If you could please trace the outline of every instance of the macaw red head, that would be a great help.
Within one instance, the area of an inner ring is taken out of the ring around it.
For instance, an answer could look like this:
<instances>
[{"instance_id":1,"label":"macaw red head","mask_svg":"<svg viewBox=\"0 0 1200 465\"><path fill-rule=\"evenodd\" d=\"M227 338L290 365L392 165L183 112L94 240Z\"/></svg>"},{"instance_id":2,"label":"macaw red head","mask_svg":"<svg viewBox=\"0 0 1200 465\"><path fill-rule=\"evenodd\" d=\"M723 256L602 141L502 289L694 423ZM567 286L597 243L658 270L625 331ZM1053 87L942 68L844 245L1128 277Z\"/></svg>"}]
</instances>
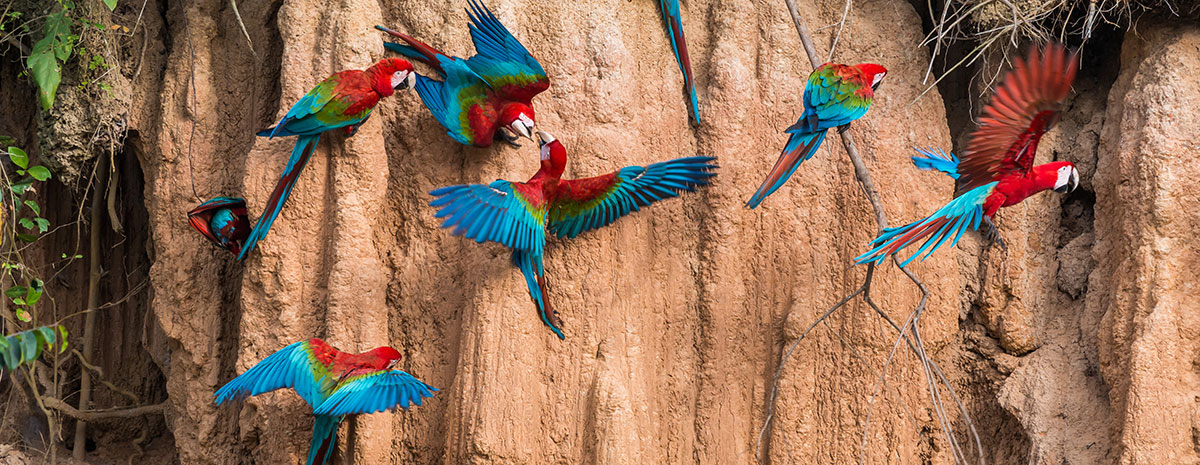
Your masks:
<instances>
[{"instance_id":1,"label":"macaw red head","mask_svg":"<svg viewBox=\"0 0 1200 465\"><path fill-rule=\"evenodd\" d=\"M249 236L251 228L247 210L243 199L231 197L218 197L203 203L188 213L189 224L209 240L215 244L236 254L240 252L243 243Z\"/></svg>"},{"instance_id":2,"label":"macaw red head","mask_svg":"<svg viewBox=\"0 0 1200 465\"><path fill-rule=\"evenodd\" d=\"M567 157L565 147L550 134L544 131L537 131L540 154L541 165L542 169L546 174L554 176L561 176L562 172L564 171Z\"/></svg>"},{"instance_id":3,"label":"macaw red head","mask_svg":"<svg viewBox=\"0 0 1200 465\"><path fill-rule=\"evenodd\" d=\"M869 82L873 92L877 89L887 72L886 68L880 65L871 63L863 63L855 66L863 75L865 79Z\"/></svg>"},{"instance_id":4,"label":"macaw red head","mask_svg":"<svg viewBox=\"0 0 1200 465\"><path fill-rule=\"evenodd\" d=\"M383 97L391 96L395 90L403 90L411 88L415 85L416 76L412 64L404 59L392 57L381 60L365 71L373 77L372 88Z\"/></svg>"},{"instance_id":5,"label":"macaw red head","mask_svg":"<svg viewBox=\"0 0 1200 465\"><path fill-rule=\"evenodd\" d=\"M499 114L499 122L502 126L516 135L520 136L533 140L533 133L535 125L534 116L534 110L530 106L523 103L515 102L506 105L502 108Z\"/></svg>"},{"instance_id":6,"label":"macaw red head","mask_svg":"<svg viewBox=\"0 0 1200 465\"><path fill-rule=\"evenodd\" d=\"M399 362L402 357L398 351L390 347L385 346L373 349L367 353L373 358L372 368L377 370L388 369L392 368L395 364Z\"/></svg>"}]
</instances>

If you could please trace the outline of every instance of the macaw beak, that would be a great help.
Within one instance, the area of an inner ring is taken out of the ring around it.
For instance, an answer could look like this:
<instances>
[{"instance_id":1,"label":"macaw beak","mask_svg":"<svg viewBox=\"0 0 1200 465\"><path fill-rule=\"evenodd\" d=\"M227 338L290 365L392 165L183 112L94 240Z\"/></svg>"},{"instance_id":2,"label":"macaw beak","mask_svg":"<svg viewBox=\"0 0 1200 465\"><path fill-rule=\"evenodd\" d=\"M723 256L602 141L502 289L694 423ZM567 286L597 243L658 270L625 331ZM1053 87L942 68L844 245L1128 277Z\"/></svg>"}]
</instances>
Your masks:
<instances>
[{"instance_id":1,"label":"macaw beak","mask_svg":"<svg viewBox=\"0 0 1200 465\"><path fill-rule=\"evenodd\" d=\"M521 121L514 121L511 125L511 127L516 134L520 136L524 137L532 141L534 140L531 132L529 128Z\"/></svg>"},{"instance_id":2,"label":"macaw beak","mask_svg":"<svg viewBox=\"0 0 1200 465\"><path fill-rule=\"evenodd\" d=\"M537 142L539 146L539 148L555 140L553 136L548 133L544 131L537 131L538 138Z\"/></svg>"},{"instance_id":3,"label":"macaw beak","mask_svg":"<svg viewBox=\"0 0 1200 465\"><path fill-rule=\"evenodd\" d=\"M1074 191L1078 186L1079 182L1079 178L1078 173L1076 169L1072 168L1068 181L1068 182L1054 189L1058 193L1066 194Z\"/></svg>"},{"instance_id":4,"label":"macaw beak","mask_svg":"<svg viewBox=\"0 0 1200 465\"><path fill-rule=\"evenodd\" d=\"M413 88L415 85L416 74L411 71L399 71L393 75L392 82L394 90L405 90Z\"/></svg>"}]
</instances>

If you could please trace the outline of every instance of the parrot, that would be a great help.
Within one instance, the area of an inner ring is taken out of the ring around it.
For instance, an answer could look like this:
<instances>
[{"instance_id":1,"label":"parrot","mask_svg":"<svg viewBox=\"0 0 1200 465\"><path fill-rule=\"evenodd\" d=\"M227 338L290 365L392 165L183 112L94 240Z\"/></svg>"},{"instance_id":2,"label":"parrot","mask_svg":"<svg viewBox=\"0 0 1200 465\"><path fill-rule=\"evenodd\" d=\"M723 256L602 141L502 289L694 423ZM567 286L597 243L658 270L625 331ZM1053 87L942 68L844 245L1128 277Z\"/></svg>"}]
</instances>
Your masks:
<instances>
[{"instance_id":1,"label":"parrot","mask_svg":"<svg viewBox=\"0 0 1200 465\"><path fill-rule=\"evenodd\" d=\"M422 398L431 397L437 389L402 371L394 369L402 354L390 347L381 347L357 354L343 353L319 338L314 338L293 343L267 357L217 390L214 395L216 405L284 388L292 388L312 408L316 417L306 465L328 464L335 446L338 426L346 415L374 413L397 408L408 409L413 404L422 405Z\"/></svg>"},{"instance_id":2,"label":"parrot","mask_svg":"<svg viewBox=\"0 0 1200 465\"><path fill-rule=\"evenodd\" d=\"M444 80L440 81L418 75L415 89L426 106L452 139L464 145L488 147L497 139L519 148L518 136L532 140L535 121L532 98L549 88L550 81L542 66L484 4L471 0L467 12L471 23L469 29L477 54L467 59L449 56L406 34L381 26L375 28L405 41L408 45L384 42L385 48L428 65Z\"/></svg>"},{"instance_id":3,"label":"parrot","mask_svg":"<svg viewBox=\"0 0 1200 465\"><path fill-rule=\"evenodd\" d=\"M882 65L866 63L851 66L826 62L810 74L802 97L804 110L797 122L783 131L790 136L779 158L764 182L745 205L751 209L756 208L765 198L783 185L801 163L812 157L823 141L828 129L838 127L840 132L848 129L849 123L864 116L872 103L874 95L887 71Z\"/></svg>"},{"instance_id":4,"label":"parrot","mask_svg":"<svg viewBox=\"0 0 1200 465\"><path fill-rule=\"evenodd\" d=\"M259 137L298 136L287 164L258 221L239 253L238 260L242 260L268 232L272 224L280 212L299 176L315 149L322 133L344 127L346 137L353 136L361 124L366 121L381 98L391 96L395 91L411 88L415 81L412 64L402 58L386 58L363 70L349 70L336 73L323 81L297 101L276 125L258 133Z\"/></svg>"},{"instance_id":5,"label":"parrot","mask_svg":"<svg viewBox=\"0 0 1200 465\"><path fill-rule=\"evenodd\" d=\"M977 229L981 222L989 226L988 241L1004 246L992 218L1000 208L1012 206L1037 193L1048 190L1064 194L1074 191L1079 183L1079 173L1070 161L1057 161L1034 166L1039 139L1056 124L1060 117L1062 103L1068 94L1078 68L1077 56L1055 42L1040 49L1032 49L1027 59L1017 58L986 106L960 160L952 154L934 160L913 158L918 167L945 172L956 179L955 198L929 216L899 227L887 228L869 244L872 249L855 258L856 264L873 262L879 264L888 256L921 239L928 238L914 254L900 264L902 268L924 252L923 261L953 235L952 248L968 228ZM919 151L928 157L933 151Z\"/></svg>"},{"instance_id":6,"label":"parrot","mask_svg":"<svg viewBox=\"0 0 1200 465\"><path fill-rule=\"evenodd\" d=\"M444 219L443 228L454 228L452 233L480 242L493 241L512 249L511 261L524 275L529 292L543 323L561 339L565 339L557 313L546 299L542 260L546 234L552 234L562 238L574 238L583 232L609 225L621 217L657 201L678 196L681 191L692 191L698 186L706 185L717 167L710 163L716 158L699 156L675 159L646 166L629 166L608 174L588 178L565 180L561 179L567 160L566 148L546 131L538 131L541 169L525 183L501 180L486 184L458 185L439 188L429 192L435 198L429 204L438 209L435 216Z\"/></svg>"},{"instance_id":7,"label":"parrot","mask_svg":"<svg viewBox=\"0 0 1200 465\"><path fill-rule=\"evenodd\" d=\"M679 0L660 0L660 6L663 14L663 18L674 53L684 79L685 86L690 96L691 116L696 123L700 123L700 116L690 60L683 30L683 25L680 11Z\"/></svg>"},{"instance_id":8,"label":"parrot","mask_svg":"<svg viewBox=\"0 0 1200 465\"><path fill-rule=\"evenodd\" d=\"M216 197L201 204L188 213L188 221L191 226L213 243L228 250L236 255L241 249L243 243L249 237L251 230L245 201L241 198L231 197Z\"/></svg>"}]
</instances>

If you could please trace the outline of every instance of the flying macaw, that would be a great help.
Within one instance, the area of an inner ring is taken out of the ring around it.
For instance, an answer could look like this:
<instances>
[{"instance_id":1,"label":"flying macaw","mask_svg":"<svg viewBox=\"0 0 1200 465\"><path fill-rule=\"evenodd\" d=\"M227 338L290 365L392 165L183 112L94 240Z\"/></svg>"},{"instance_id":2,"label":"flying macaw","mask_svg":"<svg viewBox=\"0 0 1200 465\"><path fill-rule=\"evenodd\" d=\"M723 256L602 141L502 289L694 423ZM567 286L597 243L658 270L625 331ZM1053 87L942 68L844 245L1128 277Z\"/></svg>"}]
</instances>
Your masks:
<instances>
[{"instance_id":1,"label":"flying macaw","mask_svg":"<svg viewBox=\"0 0 1200 465\"><path fill-rule=\"evenodd\" d=\"M790 136L777 162L764 182L747 203L747 208L756 208L765 198L783 185L800 164L813 156L825 137L827 130L837 127L841 131L848 129L849 123L865 115L873 100L874 92L880 84L887 71L883 66L867 63L852 66L832 63L826 63L813 71L810 75L803 94L804 111L797 122L784 131Z\"/></svg>"},{"instance_id":2,"label":"flying macaw","mask_svg":"<svg viewBox=\"0 0 1200 465\"><path fill-rule=\"evenodd\" d=\"M497 139L515 146L518 135L531 140L536 120L531 99L549 87L549 78L540 64L527 50L483 4L470 0L468 15L471 21L469 29L477 54L467 59L447 55L408 35L380 26L375 28L405 41L408 45L384 42L385 48L426 64L433 68L444 81L437 81L419 75L415 87L423 102L433 115L447 130L447 134L457 142L478 147L488 147Z\"/></svg>"},{"instance_id":3,"label":"flying macaw","mask_svg":"<svg viewBox=\"0 0 1200 465\"><path fill-rule=\"evenodd\" d=\"M660 5L663 15L664 22L668 31L668 36L672 45L674 53L684 78L685 86L690 96L691 110L691 116L696 123L700 123L700 117L692 70L685 37L684 38L683 26L679 4L679 0L660 0Z\"/></svg>"},{"instance_id":4,"label":"flying macaw","mask_svg":"<svg viewBox=\"0 0 1200 465\"><path fill-rule=\"evenodd\" d=\"M401 58L385 58L365 70L351 70L338 72L323 81L297 101L276 125L258 133L260 137L298 136L289 160L278 183L267 202L266 207L238 255L238 260L242 260L268 232L273 222L280 212L300 174L316 147L322 133L343 127L347 137L354 135L360 125L368 119L373 109L381 99L392 95L394 91L411 88L416 78L411 63Z\"/></svg>"},{"instance_id":5,"label":"flying macaw","mask_svg":"<svg viewBox=\"0 0 1200 465\"><path fill-rule=\"evenodd\" d=\"M999 235L992 220L998 209L1014 205L1037 193L1050 189L1063 194L1073 191L1079 184L1079 175L1072 162L1060 161L1034 166L1037 146L1041 136L1059 120L1061 103L1068 94L1078 67L1076 54L1069 54L1060 44L1051 44L1040 50L1031 50L1028 60L1017 59L979 118L978 127L970 136L967 148L960 162L952 155L940 158L928 150L921 153L939 159L930 163L914 157L915 164L944 172L957 179L955 198L928 217L899 227L888 228L869 244L874 248L854 259L858 264L872 262L879 264L888 256L919 240L927 238L918 251L901 263L902 268L924 251L923 261L953 235L951 246L955 245L967 228L977 229L981 221L989 226L989 241L999 241Z\"/></svg>"},{"instance_id":6,"label":"flying macaw","mask_svg":"<svg viewBox=\"0 0 1200 465\"><path fill-rule=\"evenodd\" d=\"M431 397L437 389L424 383L407 373L392 368L401 358L399 352L390 347L380 347L356 355L342 352L319 339L314 338L304 341L296 342L272 354L216 391L215 402L219 405L230 400L237 400L283 388L291 388L309 404L316 417L306 465L328 464L336 442L338 426L346 415L374 413L397 408L408 409L412 404L421 405L423 397Z\"/></svg>"},{"instance_id":7,"label":"flying macaw","mask_svg":"<svg viewBox=\"0 0 1200 465\"><path fill-rule=\"evenodd\" d=\"M485 241L498 242L512 249L512 261L523 273L530 294L538 309L541 319L560 339L564 339L557 313L546 300L542 261L546 233L572 239L582 232L606 226L619 218L654 202L677 196L680 191L693 191L695 187L707 184L715 167L712 157L688 157L652 164L646 167L630 166L602 176L569 180L560 179L568 159L563 145L547 132L538 131L542 168L526 183L500 180L488 184L458 185L440 188L430 192L435 198L429 205L439 208L436 217L445 219L442 227L454 227L453 233L481 243Z\"/></svg>"},{"instance_id":8,"label":"flying macaw","mask_svg":"<svg viewBox=\"0 0 1200 465\"><path fill-rule=\"evenodd\" d=\"M189 224L213 243L236 254L240 251L245 240L249 237L251 230L245 201L241 198L229 197L217 197L202 203L188 213Z\"/></svg>"}]
</instances>

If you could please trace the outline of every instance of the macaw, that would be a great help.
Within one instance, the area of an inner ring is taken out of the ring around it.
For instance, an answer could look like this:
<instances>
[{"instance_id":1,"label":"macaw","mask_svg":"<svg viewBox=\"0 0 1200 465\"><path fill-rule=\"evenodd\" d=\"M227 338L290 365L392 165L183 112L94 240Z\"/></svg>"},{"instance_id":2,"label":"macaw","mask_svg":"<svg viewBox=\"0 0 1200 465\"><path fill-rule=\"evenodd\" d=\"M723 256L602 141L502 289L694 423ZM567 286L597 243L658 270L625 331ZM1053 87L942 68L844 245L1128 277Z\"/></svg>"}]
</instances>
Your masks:
<instances>
[{"instance_id":1,"label":"macaw","mask_svg":"<svg viewBox=\"0 0 1200 465\"><path fill-rule=\"evenodd\" d=\"M385 48L428 65L444 80L438 81L419 75L415 87L423 102L451 138L460 143L480 147L488 147L497 139L515 146L518 135L532 140L535 120L531 99L549 87L549 78L540 64L529 52L483 4L470 0L468 15L471 22L469 29L477 54L467 59L447 55L406 34L379 25L375 28L403 40L409 45L385 42Z\"/></svg>"},{"instance_id":2,"label":"macaw","mask_svg":"<svg viewBox=\"0 0 1200 465\"><path fill-rule=\"evenodd\" d=\"M1050 190L1065 194L1074 190L1079 184L1079 174L1071 162L1060 161L1034 166L1037 146L1042 135L1053 127L1060 117L1060 106L1068 94L1078 68L1077 56L1058 44L1051 44L1040 50L1031 50L1028 60L1018 58L984 109L977 128L971 135L961 161L951 154L931 164L914 160L918 167L924 166L951 174L958 181L954 199L928 217L903 226L886 229L869 244L874 248L854 259L857 264L872 262L879 264L889 255L919 240L927 238L918 251L900 264L902 268L924 251L923 261L953 235L951 246L955 245L967 228L977 229L981 221L989 227L988 240L1002 244L992 218L1000 208L1014 205L1039 192ZM933 155L931 151L922 151L925 156Z\"/></svg>"},{"instance_id":3,"label":"macaw","mask_svg":"<svg viewBox=\"0 0 1200 465\"><path fill-rule=\"evenodd\" d=\"M804 111L796 123L785 130L789 138L777 162L764 182L747 203L747 207L754 209L769 195L782 186L802 162L812 157L820 146L828 130L837 127L841 131L848 129L849 123L865 115L873 100L874 95L887 71L883 66L867 63L852 66L832 63L826 63L813 71L810 75L803 94Z\"/></svg>"},{"instance_id":4,"label":"macaw","mask_svg":"<svg viewBox=\"0 0 1200 465\"><path fill-rule=\"evenodd\" d=\"M460 185L439 188L430 193L436 198L429 205L439 208L435 217L445 218L442 228L454 227L453 233L481 243L485 241L498 242L512 249L512 261L524 275L529 292L543 322L561 339L565 338L556 312L546 299L542 261L546 233L572 239L582 232L606 226L619 218L654 202L677 196L680 191L692 191L698 186L706 185L715 168L712 157L688 157L652 164L646 167L630 166L615 172L595 177L569 180L561 179L567 159L565 147L547 132L538 131L541 165L539 171L525 183L500 180L488 184Z\"/></svg>"},{"instance_id":5,"label":"macaw","mask_svg":"<svg viewBox=\"0 0 1200 465\"><path fill-rule=\"evenodd\" d=\"M245 240L249 237L251 230L245 201L241 198L231 197L217 197L202 203L188 213L189 224L213 243L236 254L240 251Z\"/></svg>"},{"instance_id":6,"label":"macaw","mask_svg":"<svg viewBox=\"0 0 1200 465\"><path fill-rule=\"evenodd\" d=\"M679 0L660 0L660 5L663 15L664 22L668 31L668 36L672 45L674 53L684 78L684 83L690 96L691 110L691 115L694 121L698 124L700 120L697 97L693 80L693 74L684 34L679 4Z\"/></svg>"},{"instance_id":7,"label":"macaw","mask_svg":"<svg viewBox=\"0 0 1200 465\"><path fill-rule=\"evenodd\" d=\"M341 352L320 339L314 338L294 343L272 354L223 386L215 392L215 401L218 405L231 400L237 400L283 388L291 388L307 402L316 416L306 465L328 464L336 442L338 426L346 415L374 413L397 408L408 409L412 404L421 405L423 397L431 397L437 389L394 367L401 357L400 353L391 347L381 347L357 354Z\"/></svg>"},{"instance_id":8,"label":"macaw","mask_svg":"<svg viewBox=\"0 0 1200 465\"><path fill-rule=\"evenodd\" d=\"M273 222L280 212L300 174L316 147L322 133L344 127L346 137L352 136L367 119L380 99L390 96L397 90L411 88L415 80L412 64L406 60L398 58L385 58L365 70L349 70L336 73L323 81L297 101L276 125L258 133L259 137L298 136L289 160L277 185L269 198L264 211L238 255L238 260L242 260L268 232Z\"/></svg>"}]
</instances>

